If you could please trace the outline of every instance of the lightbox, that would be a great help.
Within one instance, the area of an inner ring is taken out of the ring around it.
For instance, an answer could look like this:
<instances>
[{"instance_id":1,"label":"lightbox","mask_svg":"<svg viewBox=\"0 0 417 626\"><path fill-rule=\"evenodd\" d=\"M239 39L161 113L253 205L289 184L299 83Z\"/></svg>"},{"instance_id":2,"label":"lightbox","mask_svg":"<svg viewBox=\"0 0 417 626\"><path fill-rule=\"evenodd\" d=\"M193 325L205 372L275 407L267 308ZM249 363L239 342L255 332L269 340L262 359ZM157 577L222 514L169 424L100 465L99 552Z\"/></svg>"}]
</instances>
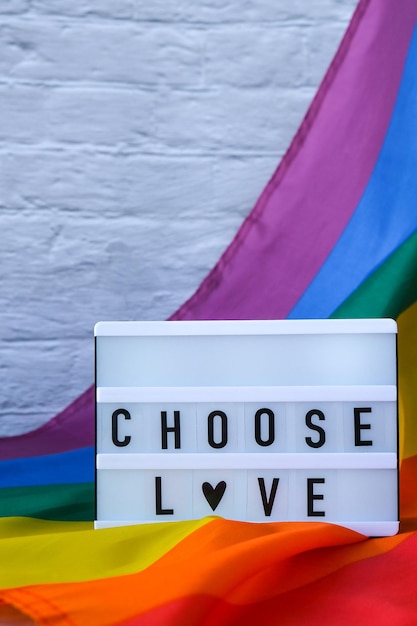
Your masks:
<instances>
[{"instance_id":1,"label":"lightbox","mask_svg":"<svg viewBox=\"0 0 417 626\"><path fill-rule=\"evenodd\" d=\"M371 536L394 535L399 529L398 496L398 445L396 360L396 322L386 319L358 320L208 321L182 322L100 322L95 326L96 364L96 528L137 523L195 519L210 515L255 522L282 521L320 521L336 523Z\"/></svg>"}]
</instances>

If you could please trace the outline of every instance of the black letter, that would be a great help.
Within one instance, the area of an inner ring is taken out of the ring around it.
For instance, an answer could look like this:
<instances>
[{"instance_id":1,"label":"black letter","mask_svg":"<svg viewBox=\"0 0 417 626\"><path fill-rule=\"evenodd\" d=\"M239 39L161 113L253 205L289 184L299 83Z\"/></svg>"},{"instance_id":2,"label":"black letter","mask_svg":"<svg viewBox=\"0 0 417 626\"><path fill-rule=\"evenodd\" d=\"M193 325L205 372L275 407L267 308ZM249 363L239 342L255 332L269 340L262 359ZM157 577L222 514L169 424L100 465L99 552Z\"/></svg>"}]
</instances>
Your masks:
<instances>
[{"instance_id":1,"label":"black letter","mask_svg":"<svg viewBox=\"0 0 417 626\"><path fill-rule=\"evenodd\" d=\"M123 440L118 439L118 416L123 415L126 420L130 420L132 415L126 410L121 408L114 411L112 415L112 440L114 444L119 447L124 447L128 445L131 440L131 436L125 436Z\"/></svg>"},{"instance_id":2,"label":"black letter","mask_svg":"<svg viewBox=\"0 0 417 626\"><path fill-rule=\"evenodd\" d=\"M257 411L255 415L255 439L257 443L261 446L269 446L274 442L275 438L275 428L274 415L273 411L267 408L262 408ZM261 434L261 418L265 413L268 417L268 423L269 435L266 440L262 439Z\"/></svg>"},{"instance_id":3,"label":"black letter","mask_svg":"<svg viewBox=\"0 0 417 626\"><path fill-rule=\"evenodd\" d=\"M314 489L314 484L321 484L325 483L325 478L307 478L307 508L309 517L316 516L320 516L325 517L325 511L315 511L313 505L315 500L323 500L324 498L323 494L314 494L313 487Z\"/></svg>"},{"instance_id":4,"label":"black letter","mask_svg":"<svg viewBox=\"0 0 417 626\"><path fill-rule=\"evenodd\" d=\"M167 426L167 411L161 411L161 429L162 449L168 449L168 443L167 436L168 432L174 432L175 436L175 449L181 448L180 441L180 411L176 410L174 412L174 426L170 427Z\"/></svg>"},{"instance_id":5,"label":"black letter","mask_svg":"<svg viewBox=\"0 0 417 626\"><path fill-rule=\"evenodd\" d=\"M157 476L156 478L155 476L155 484L156 506L156 514L159 515L173 515L175 510L171 509L163 509L162 506L161 483L161 477Z\"/></svg>"},{"instance_id":6,"label":"black letter","mask_svg":"<svg viewBox=\"0 0 417 626\"><path fill-rule=\"evenodd\" d=\"M369 413L373 410L369 407L365 408L354 408L354 419L355 441L355 446L372 446L373 442L370 440L361 440L361 429L371 429L371 424L361 424L360 417L360 413Z\"/></svg>"},{"instance_id":7,"label":"black letter","mask_svg":"<svg viewBox=\"0 0 417 626\"><path fill-rule=\"evenodd\" d=\"M279 482L279 478L273 478L269 499L267 498L264 478L258 478L258 482L260 489L261 495L265 516L270 516L272 511L273 506Z\"/></svg>"},{"instance_id":8,"label":"black letter","mask_svg":"<svg viewBox=\"0 0 417 626\"><path fill-rule=\"evenodd\" d=\"M227 416L222 410L218 410L210 413L208 417L208 442L210 446L217 449L222 448L227 444L228 435L228 431ZM221 418L221 439L218 443L214 441L214 418L217 416Z\"/></svg>"},{"instance_id":9,"label":"black letter","mask_svg":"<svg viewBox=\"0 0 417 626\"><path fill-rule=\"evenodd\" d=\"M312 423L312 416L317 415L320 420L326 420L323 412L317 409L312 410L308 411L305 418L306 424L309 428L319 433L319 437L318 441L314 442L309 436L304 439L309 447L318 448L325 444L326 437L324 429L321 427Z\"/></svg>"}]
</instances>

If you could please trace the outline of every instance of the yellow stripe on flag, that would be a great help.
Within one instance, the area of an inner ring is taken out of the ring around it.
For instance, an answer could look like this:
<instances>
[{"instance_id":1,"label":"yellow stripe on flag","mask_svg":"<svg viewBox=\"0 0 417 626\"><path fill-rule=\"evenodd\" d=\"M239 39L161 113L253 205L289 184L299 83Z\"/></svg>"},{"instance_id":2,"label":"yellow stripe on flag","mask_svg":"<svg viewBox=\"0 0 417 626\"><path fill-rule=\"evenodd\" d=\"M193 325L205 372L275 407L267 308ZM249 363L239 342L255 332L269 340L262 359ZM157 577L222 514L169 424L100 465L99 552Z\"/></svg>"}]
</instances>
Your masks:
<instances>
[{"instance_id":1,"label":"yellow stripe on flag","mask_svg":"<svg viewBox=\"0 0 417 626\"><path fill-rule=\"evenodd\" d=\"M7 588L48 583L78 582L136 573L144 569L156 561L194 531L210 522L213 518L208 517L201 520L178 522L170 522L94 530L92 523L78 522L53 522L28 518L10 518L0 519L0 564L0 588Z\"/></svg>"},{"instance_id":2,"label":"yellow stripe on flag","mask_svg":"<svg viewBox=\"0 0 417 626\"><path fill-rule=\"evenodd\" d=\"M400 455L401 459L410 457L417 454L417 302L401 314L398 318L398 369L399 407Z\"/></svg>"}]
</instances>

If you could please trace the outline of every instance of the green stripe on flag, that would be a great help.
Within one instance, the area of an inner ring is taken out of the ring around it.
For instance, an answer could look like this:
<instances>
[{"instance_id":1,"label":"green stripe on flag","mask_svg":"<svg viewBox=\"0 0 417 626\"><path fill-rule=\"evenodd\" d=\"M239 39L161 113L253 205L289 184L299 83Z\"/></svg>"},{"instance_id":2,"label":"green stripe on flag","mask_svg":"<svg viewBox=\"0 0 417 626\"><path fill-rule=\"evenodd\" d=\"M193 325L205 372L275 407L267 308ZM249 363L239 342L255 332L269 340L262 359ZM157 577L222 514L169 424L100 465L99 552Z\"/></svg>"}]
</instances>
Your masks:
<instances>
[{"instance_id":1,"label":"green stripe on flag","mask_svg":"<svg viewBox=\"0 0 417 626\"><path fill-rule=\"evenodd\" d=\"M417 230L380 266L332 313L331 318L363 318L388 317L396 319L401 313L417 301Z\"/></svg>"},{"instance_id":2,"label":"green stripe on flag","mask_svg":"<svg viewBox=\"0 0 417 626\"><path fill-rule=\"evenodd\" d=\"M0 517L20 516L59 521L89 521L94 519L94 483L79 483L75 484L50 485L4 488L0 490Z\"/></svg>"}]
</instances>

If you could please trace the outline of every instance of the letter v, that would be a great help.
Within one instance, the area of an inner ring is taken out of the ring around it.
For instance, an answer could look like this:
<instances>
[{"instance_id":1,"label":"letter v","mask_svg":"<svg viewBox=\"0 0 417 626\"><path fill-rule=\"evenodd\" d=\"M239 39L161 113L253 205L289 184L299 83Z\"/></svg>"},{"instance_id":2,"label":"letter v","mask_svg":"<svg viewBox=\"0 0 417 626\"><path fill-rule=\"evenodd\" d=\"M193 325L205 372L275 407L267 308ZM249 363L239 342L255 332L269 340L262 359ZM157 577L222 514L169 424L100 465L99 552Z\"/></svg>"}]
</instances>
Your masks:
<instances>
[{"instance_id":1,"label":"letter v","mask_svg":"<svg viewBox=\"0 0 417 626\"><path fill-rule=\"evenodd\" d=\"M267 497L264 478L258 477L258 482L261 494L262 501L265 514L268 518L271 514L275 499L279 481L279 478L273 478L272 484L269 496L269 498Z\"/></svg>"}]
</instances>

